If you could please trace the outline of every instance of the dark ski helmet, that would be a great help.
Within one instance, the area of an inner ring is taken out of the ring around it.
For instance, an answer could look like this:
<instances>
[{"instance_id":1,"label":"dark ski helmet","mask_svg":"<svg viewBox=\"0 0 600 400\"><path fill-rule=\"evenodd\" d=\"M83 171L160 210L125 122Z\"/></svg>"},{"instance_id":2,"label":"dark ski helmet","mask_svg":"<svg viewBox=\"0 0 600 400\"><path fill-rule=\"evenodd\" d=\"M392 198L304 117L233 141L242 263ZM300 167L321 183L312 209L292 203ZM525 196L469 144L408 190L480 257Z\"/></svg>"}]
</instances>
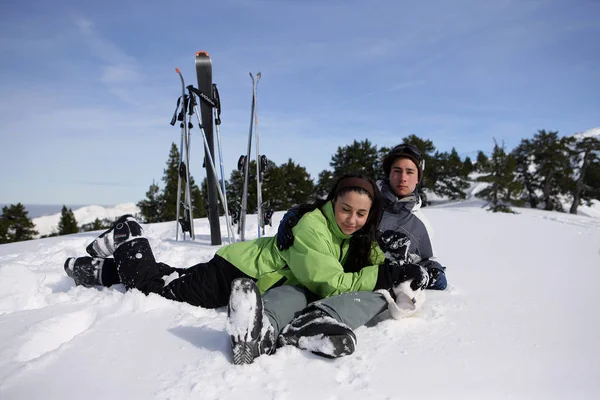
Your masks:
<instances>
[{"instance_id":1,"label":"dark ski helmet","mask_svg":"<svg viewBox=\"0 0 600 400\"><path fill-rule=\"evenodd\" d=\"M401 144L396 146L384 157L383 162L383 168L387 179L390 174L392 164L399 158L407 158L414 162L417 167L418 171L418 178L419 182L421 182L425 165L423 157L419 149L415 146L411 144Z\"/></svg>"}]
</instances>

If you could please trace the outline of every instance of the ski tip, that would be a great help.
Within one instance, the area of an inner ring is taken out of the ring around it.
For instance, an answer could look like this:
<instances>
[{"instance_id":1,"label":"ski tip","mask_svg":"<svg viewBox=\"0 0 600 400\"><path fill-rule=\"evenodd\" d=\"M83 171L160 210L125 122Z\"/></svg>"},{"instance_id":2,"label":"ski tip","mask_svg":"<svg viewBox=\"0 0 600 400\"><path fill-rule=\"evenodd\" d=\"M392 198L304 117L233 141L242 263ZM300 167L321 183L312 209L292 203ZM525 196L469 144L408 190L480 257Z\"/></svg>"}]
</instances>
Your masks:
<instances>
[{"instance_id":1,"label":"ski tip","mask_svg":"<svg viewBox=\"0 0 600 400\"><path fill-rule=\"evenodd\" d=\"M200 56L201 55L209 56L208 52L204 51L199 51L196 53L196 57Z\"/></svg>"},{"instance_id":2,"label":"ski tip","mask_svg":"<svg viewBox=\"0 0 600 400\"><path fill-rule=\"evenodd\" d=\"M176 73L178 73L179 75L180 71L179 68L176 67L175 69Z\"/></svg>"}]
</instances>

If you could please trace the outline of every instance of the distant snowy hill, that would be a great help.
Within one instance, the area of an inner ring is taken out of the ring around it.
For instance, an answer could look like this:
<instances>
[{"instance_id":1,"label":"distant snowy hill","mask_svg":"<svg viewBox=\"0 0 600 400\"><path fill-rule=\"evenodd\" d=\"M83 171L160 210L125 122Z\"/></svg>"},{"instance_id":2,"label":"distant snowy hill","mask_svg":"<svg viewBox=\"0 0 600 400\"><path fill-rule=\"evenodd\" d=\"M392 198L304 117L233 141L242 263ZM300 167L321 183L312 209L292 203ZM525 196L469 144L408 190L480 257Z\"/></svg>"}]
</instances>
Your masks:
<instances>
[{"instance_id":1,"label":"distant snowy hill","mask_svg":"<svg viewBox=\"0 0 600 400\"><path fill-rule=\"evenodd\" d=\"M596 127L598 128L593 128L583 132L572 135L576 138L595 137L599 139L600 139L600 127Z\"/></svg>"},{"instance_id":2,"label":"distant snowy hill","mask_svg":"<svg viewBox=\"0 0 600 400\"><path fill-rule=\"evenodd\" d=\"M135 203L124 203L111 207L107 207L92 205L79 208L73 211L79 227L80 226L92 222L97 218L101 220L105 218L113 220L122 215L127 214L136 215L139 211L139 210ZM60 212L53 215L40 217L32 219L33 222L40 236L57 232L61 214Z\"/></svg>"},{"instance_id":3,"label":"distant snowy hill","mask_svg":"<svg viewBox=\"0 0 600 400\"><path fill-rule=\"evenodd\" d=\"M600 314L597 309L600 302L600 219L540 210L518 209L519 214L496 214L485 211L479 199L423 209L435 230L435 245L440 261L446 265L450 288L441 292L428 291L422 310L410 319L385 321L374 327L356 329L358 344L354 355L330 361L288 346L247 366L232 366L229 337L225 331L226 309L209 310L134 291L125 291L121 284L108 288L77 288L62 270L66 257L85 255L85 247L98 233L86 233L0 245L0 399L124 400L161 399L243 400L274 399L296 400L315 399L343 400L374 399L596 399L600 390ZM196 219L197 241L175 242L175 222L143 225L158 260L177 266L188 266L210 259L219 247L210 245L210 229L207 219ZM256 216L248 216L247 237L256 236ZM273 235L283 213L276 212L266 235ZM226 226L221 218L221 235L226 242Z\"/></svg>"}]
</instances>

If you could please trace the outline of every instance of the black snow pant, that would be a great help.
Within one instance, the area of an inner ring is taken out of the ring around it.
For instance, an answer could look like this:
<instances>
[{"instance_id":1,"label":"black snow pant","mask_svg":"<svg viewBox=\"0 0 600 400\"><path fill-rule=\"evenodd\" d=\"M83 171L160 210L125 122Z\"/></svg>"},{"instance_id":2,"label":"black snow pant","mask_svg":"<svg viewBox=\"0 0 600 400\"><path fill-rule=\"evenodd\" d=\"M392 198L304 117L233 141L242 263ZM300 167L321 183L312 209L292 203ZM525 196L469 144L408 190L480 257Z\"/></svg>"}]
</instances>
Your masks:
<instances>
[{"instance_id":1,"label":"black snow pant","mask_svg":"<svg viewBox=\"0 0 600 400\"><path fill-rule=\"evenodd\" d=\"M200 263L188 268L174 268L162 263L157 263L147 239L139 238L125 243L118 247L113 255L119 279L129 289L135 288L146 294L155 293L169 299L207 308L216 308L228 305L231 288L231 284L234 279L243 277L252 279L220 256L216 255L206 263Z\"/></svg>"}]
</instances>

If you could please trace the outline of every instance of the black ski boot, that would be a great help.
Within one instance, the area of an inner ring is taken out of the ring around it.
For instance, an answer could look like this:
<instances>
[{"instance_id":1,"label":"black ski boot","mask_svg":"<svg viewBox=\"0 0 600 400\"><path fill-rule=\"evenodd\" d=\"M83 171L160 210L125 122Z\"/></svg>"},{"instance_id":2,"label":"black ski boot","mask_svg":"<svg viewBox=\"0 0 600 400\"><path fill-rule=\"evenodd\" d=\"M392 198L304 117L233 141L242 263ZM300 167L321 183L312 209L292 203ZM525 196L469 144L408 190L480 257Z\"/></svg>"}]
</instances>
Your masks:
<instances>
[{"instance_id":1,"label":"black ski boot","mask_svg":"<svg viewBox=\"0 0 600 400\"><path fill-rule=\"evenodd\" d=\"M284 328L278 338L279 346L288 345L293 345L301 349L310 351L315 354L328 358L336 358L352 354L355 350L357 340L353 331L346 325L333 318L327 313L321 309L313 306L305 311Z\"/></svg>"},{"instance_id":2,"label":"black ski boot","mask_svg":"<svg viewBox=\"0 0 600 400\"><path fill-rule=\"evenodd\" d=\"M102 270L106 260L102 258L93 258L88 256L76 258L74 257L69 258L65 261L64 268L67 275L73 279L77 285L81 285L86 287L90 287L98 285L103 285L102 280ZM114 260L110 260L114 265ZM116 266L114 266L114 267L116 271Z\"/></svg>"},{"instance_id":3,"label":"black ski boot","mask_svg":"<svg viewBox=\"0 0 600 400\"><path fill-rule=\"evenodd\" d=\"M233 281L228 308L228 316L226 328L231 337L233 357L233 363L237 365L244 364L251 364L255 358L263 354L272 354L275 350L275 339L274 330L268 318L263 311L263 302L259 291L256 285L250 278L238 278Z\"/></svg>"},{"instance_id":4,"label":"black ski boot","mask_svg":"<svg viewBox=\"0 0 600 400\"><path fill-rule=\"evenodd\" d=\"M122 216L114 222L113 226L102 234L86 247L86 252L93 257L103 258L107 258L111 256L119 245L135 238L143 237L143 229L135 219L133 216L127 214Z\"/></svg>"}]
</instances>

